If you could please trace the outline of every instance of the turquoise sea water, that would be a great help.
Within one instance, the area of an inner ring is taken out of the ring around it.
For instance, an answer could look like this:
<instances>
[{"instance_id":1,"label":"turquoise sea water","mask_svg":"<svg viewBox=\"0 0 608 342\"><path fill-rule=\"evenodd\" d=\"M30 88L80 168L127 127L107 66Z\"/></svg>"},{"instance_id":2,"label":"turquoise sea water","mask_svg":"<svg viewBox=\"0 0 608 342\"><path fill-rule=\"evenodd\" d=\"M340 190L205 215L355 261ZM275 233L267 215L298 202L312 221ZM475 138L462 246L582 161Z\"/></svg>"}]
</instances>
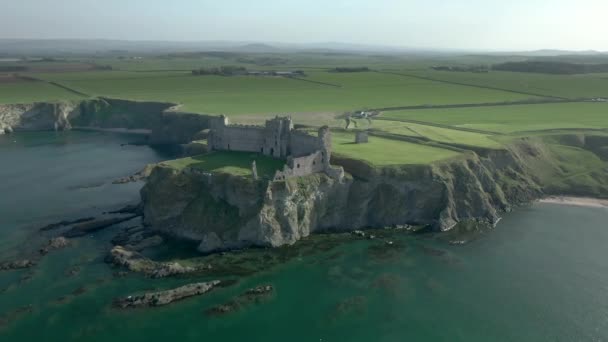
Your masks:
<instances>
[{"instance_id":1,"label":"turquoise sea water","mask_svg":"<svg viewBox=\"0 0 608 342\"><path fill-rule=\"evenodd\" d=\"M77 240L75 246L48 255L33 269L0 273L0 341L399 341L608 341L608 210L544 204L535 204L506 215L497 228L466 245L452 246L433 236L392 233L388 238L395 243L389 247L380 239L371 241L348 238L331 248L322 242L330 238L318 237L313 253L301 251L297 245L282 250L296 256L249 276L230 276L238 281L235 285L161 308L121 311L111 308L113 298L153 289L163 289L210 279L203 275L190 278L150 279L134 274L124 277L113 277L115 270L102 261L111 246L108 241L120 228L113 228ZM147 147L120 146L136 137L96 133L70 132L21 134L0 138L0 255L3 259L17 255L20 251L46 239L32 232L39 226L66 218L78 218L136 201L141 184L111 185L113 179L133 173L148 163L162 160L166 156ZM210 307L227 301L247 289L262 284L272 284L276 291L270 298L219 318L205 314ZM270 257L276 251L260 250L253 252ZM81 271L69 277L66 272L76 267Z\"/></svg>"}]
</instances>

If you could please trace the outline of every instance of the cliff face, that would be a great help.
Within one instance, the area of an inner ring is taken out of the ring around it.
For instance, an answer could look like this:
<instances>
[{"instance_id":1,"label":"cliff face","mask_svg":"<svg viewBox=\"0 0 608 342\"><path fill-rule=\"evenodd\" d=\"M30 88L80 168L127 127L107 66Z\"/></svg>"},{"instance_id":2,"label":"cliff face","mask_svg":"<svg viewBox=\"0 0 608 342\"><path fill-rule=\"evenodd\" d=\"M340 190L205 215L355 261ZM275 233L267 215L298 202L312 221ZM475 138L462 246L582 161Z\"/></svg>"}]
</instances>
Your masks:
<instances>
[{"instance_id":1,"label":"cliff face","mask_svg":"<svg viewBox=\"0 0 608 342\"><path fill-rule=\"evenodd\" d=\"M176 104L161 102L132 101L103 98L98 98L77 102L0 105L0 134L17 130L67 130L73 128L95 128L110 129L114 128L146 130L150 131L150 144L183 144L191 142L200 131L209 128L210 116L198 114L180 112Z\"/></svg>"},{"instance_id":2,"label":"cliff face","mask_svg":"<svg viewBox=\"0 0 608 342\"><path fill-rule=\"evenodd\" d=\"M211 175L188 169L179 171L162 165L155 169L141 193L144 205L145 224L151 228L179 237L200 242L199 250L205 252L249 246L278 246L292 243L314 232L325 231L349 231L362 228L409 224L429 225L438 230L450 230L456 223L471 220L481 220L491 224L497 221L499 213L542 196L545 179L532 176L535 171L532 167L542 166L547 174L559 173L559 167L552 166L552 156L543 143L521 141L510 146L508 150L492 152L482 156L472 153L460 158L432 165L392 167L377 169L356 160L337 158L333 162L342 165L351 175L340 183L323 174L319 174L277 182L265 182L219 174Z\"/></svg>"},{"instance_id":3,"label":"cliff face","mask_svg":"<svg viewBox=\"0 0 608 342\"><path fill-rule=\"evenodd\" d=\"M150 144L186 144L192 141L196 135L203 130L209 128L210 122L210 116L192 113L181 112L175 108L171 108L162 112L158 120L152 128L152 132L150 139Z\"/></svg>"},{"instance_id":4,"label":"cliff face","mask_svg":"<svg viewBox=\"0 0 608 342\"><path fill-rule=\"evenodd\" d=\"M69 117L79 114L79 106L72 103L31 103L33 104L0 105L0 130L2 133L14 130L65 130L71 128Z\"/></svg>"}]
</instances>

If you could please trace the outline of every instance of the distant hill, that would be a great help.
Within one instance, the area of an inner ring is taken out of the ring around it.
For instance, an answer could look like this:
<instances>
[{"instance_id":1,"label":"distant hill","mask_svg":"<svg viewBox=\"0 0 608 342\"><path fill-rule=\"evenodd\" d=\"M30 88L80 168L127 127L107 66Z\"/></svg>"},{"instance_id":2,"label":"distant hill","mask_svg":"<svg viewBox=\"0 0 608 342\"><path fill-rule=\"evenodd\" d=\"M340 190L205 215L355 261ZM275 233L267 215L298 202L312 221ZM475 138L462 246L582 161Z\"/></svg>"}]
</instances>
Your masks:
<instances>
[{"instance_id":1,"label":"distant hill","mask_svg":"<svg viewBox=\"0 0 608 342\"><path fill-rule=\"evenodd\" d=\"M398 46L360 44L337 42L295 43L236 41L143 41L68 39L50 39L46 40L32 39L0 39L0 57L13 57L28 56L47 57L78 55L117 55L126 54L130 55L157 54L220 51L232 52L255 53L307 52L316 53L345 54L371 54L378 53L400 55L461 55L474 52L460 49L421 48ZM523 52L489 52L475 51L475 55L500 56L525 56L530 57L567 55L572 56L603 56L608 54L595 51L538 50Z\"/></svg>"},{"instance_id":2,"label":"distant hill","mask_svg":"<svg viewBox=\"0 0 608 342\"><path fill-rule=\"evenodd\" d=\"M253 44L248 44L240 46L235 47L231 49L236 51L243 52L261 52L259 53L268 52L277 52L282 50L278 48L267 44L259 43L251 43Z\"/></svg>"}]
</instances>

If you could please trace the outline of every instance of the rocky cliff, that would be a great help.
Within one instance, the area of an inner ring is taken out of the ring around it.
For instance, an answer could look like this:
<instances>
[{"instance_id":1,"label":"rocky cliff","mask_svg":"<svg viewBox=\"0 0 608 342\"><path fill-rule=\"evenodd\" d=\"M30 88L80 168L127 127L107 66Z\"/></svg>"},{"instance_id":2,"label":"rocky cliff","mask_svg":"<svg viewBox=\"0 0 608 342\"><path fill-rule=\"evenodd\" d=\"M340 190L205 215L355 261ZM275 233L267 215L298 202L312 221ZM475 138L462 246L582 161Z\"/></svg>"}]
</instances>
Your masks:
<instances>
[{"instance_id":1,"label":"rocky cliff","mask_svg":"<svg viewBox=\"0 0 608 342\"><path fill-rule=\"evenodd\" d=\"M514 140L506 149L477 154L470 152L461 157L429 165L376 168L361 161L337 157L332 162L343 166L350 175L341 183L321 174L275 182L261 181L222 174L209 174L191 169L179 170L161 164L152 173L141 193L144 205L145 224L152 229L183 238L200 242L199 250L205 252L249 246L278 246L292 243L314 232L333 230L347 231L369 227L410 224L431 226L436 230L449 230L460 222L473 220L495 223L502 212L547 194L560 193L582 194L587 177L600 177L600 184L608 180L604 169L595 176L592 169L584 177L577 180L562 162L564 158L561 151L543 139L524 139ZM589 144L581 143L577 151L605 166L596 152L586 148ZM606 185L587 187L595 189L594 196L608 196ZM587 137L586 141L602 146L595 149L602 152L608 144L608 138L599 144L596 138ZM568 145L555 145L561 148L575 148ZM566 179L566 183L555 182Z\"/></svg>"},{"instance_id":2,"label":"rocky cliff","mask_svg":"<svg viewBox=\"0 0 608 342\"><path fill-rule=\"evenodd\" d=\"M70 129L71 125L69 119L71 116L78 115L79 109L77 104L67 103L40 103L7 105L0 105L0 134L12 132L14 130L63 130Z\"/></svg>"},{"instance_id":3,"label":"rocky cliff","mask_svg":"<svg viewBox=\"0 0 608 342\"><path fill-rule=\"evenodd\" d=\"M88 128L140 130L149 130L151 144L183 144L191 142L200 131L209 128L209 121L211 116L181 112L175 104L162 102L134 101L103 98L97 98L74 102L0 105L0 134L23 130L67 130L73 128Z\"/></svg>"}]
</instances>

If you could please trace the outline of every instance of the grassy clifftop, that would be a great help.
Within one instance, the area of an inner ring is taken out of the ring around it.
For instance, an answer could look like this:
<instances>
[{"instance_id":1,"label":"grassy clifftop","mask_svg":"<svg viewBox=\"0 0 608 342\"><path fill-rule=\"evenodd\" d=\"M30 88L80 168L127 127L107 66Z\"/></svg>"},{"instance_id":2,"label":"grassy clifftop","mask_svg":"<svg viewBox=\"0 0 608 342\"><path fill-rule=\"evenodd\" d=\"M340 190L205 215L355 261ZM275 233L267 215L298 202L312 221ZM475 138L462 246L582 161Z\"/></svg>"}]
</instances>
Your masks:
<instances>
[{"instance_id":1,"label":"grassy clifftop","mask_svg":"<svg viewBox=\"0 0 608 342\"><path fill-rule=\"evenodd\" d=\"M258 175L263 178L272 178L277 170L282 170L285 160L279 160L255 153L227 151L218 151L202 155L174 160L163 163L178 170L188 167L212 173L224 173L248 178L252 177L252 162L255 161Z\"/></svg>"}]
</instances>

